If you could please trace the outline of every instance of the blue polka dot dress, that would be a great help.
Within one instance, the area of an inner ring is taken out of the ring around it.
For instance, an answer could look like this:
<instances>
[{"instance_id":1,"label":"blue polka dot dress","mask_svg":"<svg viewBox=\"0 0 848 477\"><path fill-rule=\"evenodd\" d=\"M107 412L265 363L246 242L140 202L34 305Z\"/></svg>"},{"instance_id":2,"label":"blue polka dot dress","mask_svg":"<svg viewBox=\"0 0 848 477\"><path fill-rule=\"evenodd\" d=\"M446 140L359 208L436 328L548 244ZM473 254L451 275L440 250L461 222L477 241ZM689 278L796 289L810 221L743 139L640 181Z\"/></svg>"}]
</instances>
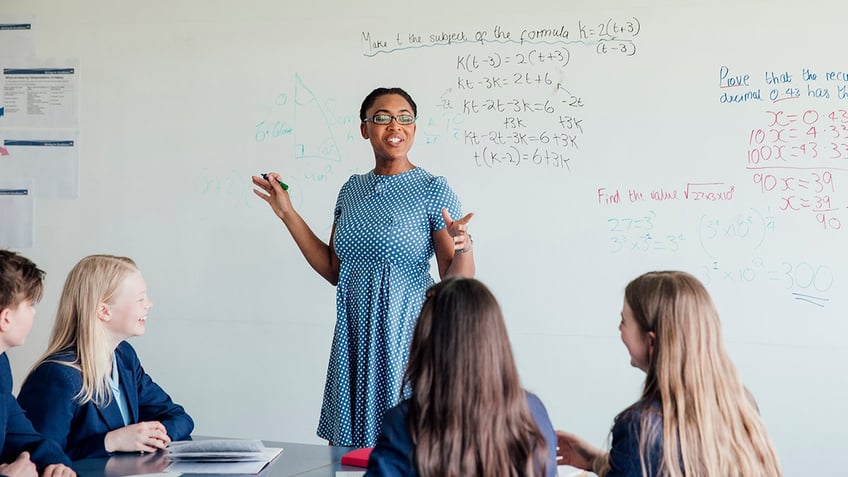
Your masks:
<instances>
[{"instance_id":1,"label":"blue polka dot dress","mask_svg":"<svg viewBox=\"0 0 848 477\"><path fill-rule=\"evenodd\" d=\"M426 291L434 282L429 271L429 261L434 254L432 232L446 227L440 209L447 208L453 218L461 217L460 202L443 177L436 177L419 167L390 177L373 173L352 176L340 190L336 205L334 246L341 263L337 291L337 317L318 432L319 436L337 445L362 447L375 445L381 426L383 413L400 401L402 376L407 362L410 342Z\"/></svg>"}]
</instances>

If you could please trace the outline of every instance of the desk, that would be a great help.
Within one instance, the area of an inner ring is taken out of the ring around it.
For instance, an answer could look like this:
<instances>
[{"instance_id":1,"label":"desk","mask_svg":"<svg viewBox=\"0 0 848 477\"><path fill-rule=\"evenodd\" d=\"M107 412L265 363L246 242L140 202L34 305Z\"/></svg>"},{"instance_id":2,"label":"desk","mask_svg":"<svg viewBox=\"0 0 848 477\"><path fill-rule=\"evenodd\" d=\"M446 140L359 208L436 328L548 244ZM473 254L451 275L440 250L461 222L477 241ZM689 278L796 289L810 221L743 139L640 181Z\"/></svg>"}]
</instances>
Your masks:
<instances>
[{"instance_id":1,"label":"desk","mask_svg":"<svg viewBox=\"0 0 848 477\"><path fill-rule=\"evenodd\" d=\"M361 468L341 465L340 460L343 455L353 449L349 447L335 447L327 445L321 445L263 441L266 447L281 447L284 451L257 475L261 477L335 477L336 471L365 471ZM156 453L140 455L135 453L117 454L107 458L94 458L75 461L73 467L80 477L122 477L131 475L163 472L169 463L163 450ZM210 477L220 476L220 474L183 474Z\"/></svg>"}]
</instances>

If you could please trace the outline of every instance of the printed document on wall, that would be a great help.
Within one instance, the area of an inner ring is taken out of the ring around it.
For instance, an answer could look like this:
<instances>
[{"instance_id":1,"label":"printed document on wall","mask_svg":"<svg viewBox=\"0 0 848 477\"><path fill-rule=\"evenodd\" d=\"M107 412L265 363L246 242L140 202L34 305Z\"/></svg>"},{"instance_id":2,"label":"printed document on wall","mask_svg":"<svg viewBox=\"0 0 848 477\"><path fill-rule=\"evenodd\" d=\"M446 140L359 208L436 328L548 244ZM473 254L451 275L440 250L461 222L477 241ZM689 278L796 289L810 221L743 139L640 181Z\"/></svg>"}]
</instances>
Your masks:
<instances>
[{"instance_id":1,"label":"printed document on wall","mask_svg":"<svg viewBox=\"0 0 848 477\"><path fill-rule=\"evenodd\" d=\"M2 68L14 59L26 58L35 56L36 52L36 46L34 28L33 15L0 15L0 68ZM5 103L2 92L0 95L0 120L5 114ZM4 91L4 76L0 75L0 91Z\"/></svg>"},{"instance_id":2,"label":"printed document on wall","mask_svg":"<svg viewBox=\"0 0 848 477\"><path fill-rule=\"evenodd\" d=\"M78 60L64 60L31 58L23 59L7 59L0 57L2 64L3 100L4 113L0 120L0 128L64 128L77 129L79 125L79 95L80 89Z\"/></svg>"},{"instance_id":3,"label":"printed document on wall","mask_svg":"<svg viewBox=\"0 0 848 477\"><path fill-rule=\"evenodd\" d=\"M0 129L0 177L33 179L37 197L53 199L75 199L79 197L79 134L78 130L26 129Z\"/></svg>"},{"instance_id":4,"label":"printed document on wall","mask_svg":"<svg viewBox=\"0 0 848 477\"><path fill-rule=\"evenodd\" d=\"M36 47L34 23L34 15L29 14L17 15L10 15L0 15L0 59L23 58L35 56L36 52Z\"/></svg>"},{"instance_id":5,"label":"printed document on wall","mask_svg":"<svg viewBox=\"0 0 848 477\"><path fill-rule=\"evenodd\" d=\"M33 214L33 184L31 180L22 180L0 179L0 222L0 247L7 248L31 248L33 244L34 227Z\"/></svg>"}]
</instances>

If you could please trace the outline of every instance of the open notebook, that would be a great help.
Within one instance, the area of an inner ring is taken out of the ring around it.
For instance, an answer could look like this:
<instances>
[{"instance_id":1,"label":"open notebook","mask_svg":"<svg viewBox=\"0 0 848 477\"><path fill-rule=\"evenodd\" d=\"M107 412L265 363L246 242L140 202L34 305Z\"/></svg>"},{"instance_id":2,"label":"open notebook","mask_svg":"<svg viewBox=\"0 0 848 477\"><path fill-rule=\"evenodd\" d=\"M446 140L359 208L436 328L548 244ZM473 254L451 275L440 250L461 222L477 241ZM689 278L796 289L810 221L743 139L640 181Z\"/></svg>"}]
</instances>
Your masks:
<instances>
[{"instance_id":1,"label":"open notebook","mask_svg":"<svg viewBox=\"0 0 848 477\"><path fill-rule=\"evenodd\" d=\"M170 460L174 461L183 460L213 462L231 462L260 461L266 459L266 449L263 443L259 440L223 439L211 439L209 440L185 441L177 441L169 443L167 447L167 453Z\"/></svg>"}]
</instances>

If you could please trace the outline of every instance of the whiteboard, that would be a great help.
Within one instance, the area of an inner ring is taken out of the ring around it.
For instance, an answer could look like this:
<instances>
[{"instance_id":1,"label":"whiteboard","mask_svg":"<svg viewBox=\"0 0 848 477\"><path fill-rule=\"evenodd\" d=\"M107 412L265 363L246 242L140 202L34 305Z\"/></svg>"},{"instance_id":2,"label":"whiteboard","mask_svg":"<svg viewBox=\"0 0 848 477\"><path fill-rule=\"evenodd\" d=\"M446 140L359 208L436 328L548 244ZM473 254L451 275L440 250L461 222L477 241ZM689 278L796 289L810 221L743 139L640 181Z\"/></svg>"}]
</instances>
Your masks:
<instances>
[{"instance_id":1,"label":"whiteboard","mask_svg":"<svg viewBox=\"0 0 848 477\"><path fill-rule=\"evenodd\" d=\"M335 4L331 2L149 2L134 4L92 1L84 5L6 0L0 14L34 14L39 56L80 60L80 199L34 201L35 247L21 250L48 271L47 290L27 346L11 352L18 385L44 348L64 277L77 260L90 253L128 254L141 265L154 304L145 336L133 340L149 373L196 418L198 434L314 443L335 316L334 289L308 267L280 222L252 192L249 176L271 170L280 171L300 212L322 238L328 239L337 191L350 175L371 170L374 156L357 129L360 100L376 86L402 86L419 104L418 130L411 161L447 179L472 219L478 277L492 288L504 309L524 384L544 400L555 424L603 445L614 415L638 397L644 375L632 368L617 331L624 285L643 271L683 269L702 279L719 306L727 348L756 399L788 475L804 475L813 461L823 476L839 468L839 444L846 442L848 386L840 383L847 370L848 255L843 250L848 232L848 65L841 54L846 3L831 0L730 3L705 1L579 2L530 1L498 6L482 1Z\"/></svg>"}]
</instances>

